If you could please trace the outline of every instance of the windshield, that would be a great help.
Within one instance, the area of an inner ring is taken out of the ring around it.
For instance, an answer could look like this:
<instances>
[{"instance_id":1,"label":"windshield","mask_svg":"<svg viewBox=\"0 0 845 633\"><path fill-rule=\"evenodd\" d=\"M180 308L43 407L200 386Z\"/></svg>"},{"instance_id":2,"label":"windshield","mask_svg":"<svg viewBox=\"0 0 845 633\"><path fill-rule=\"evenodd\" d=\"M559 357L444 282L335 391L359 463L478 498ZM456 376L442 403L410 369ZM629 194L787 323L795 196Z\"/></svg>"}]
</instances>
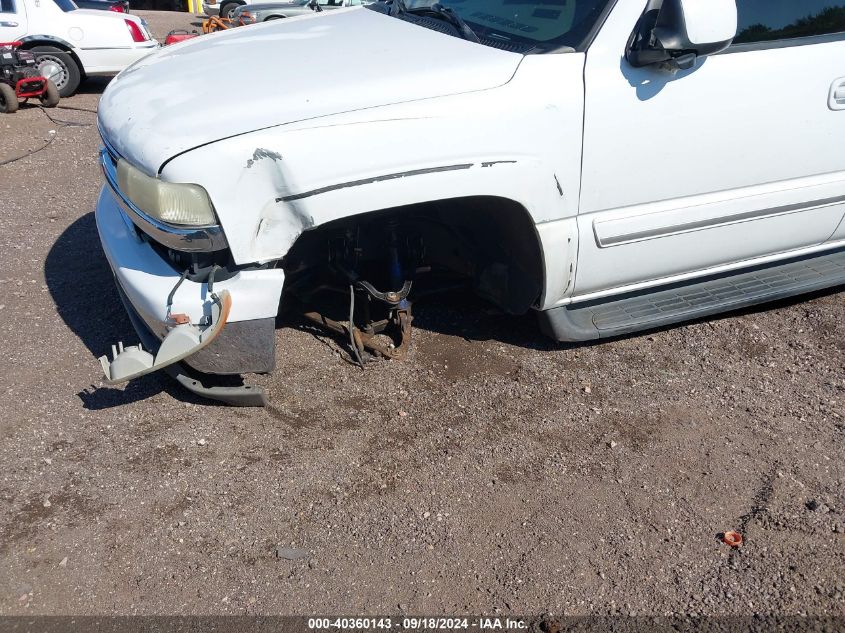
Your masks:
<instances>
[{"instance_id":1,"label":"windshield","mask_svg":"<svg viewBox=\"0 0 845 633\"><path fill-rule=\"evenodd\" d=\"M531 49L531 52L540 52L565 47L578 48L582 46L612 0L440 0L440 4L451 9L460 16L481 39L483 43L507 47ZM404 0L408 9L416 9L433 5L434 0Z\"/></svg>"}]
</instances>

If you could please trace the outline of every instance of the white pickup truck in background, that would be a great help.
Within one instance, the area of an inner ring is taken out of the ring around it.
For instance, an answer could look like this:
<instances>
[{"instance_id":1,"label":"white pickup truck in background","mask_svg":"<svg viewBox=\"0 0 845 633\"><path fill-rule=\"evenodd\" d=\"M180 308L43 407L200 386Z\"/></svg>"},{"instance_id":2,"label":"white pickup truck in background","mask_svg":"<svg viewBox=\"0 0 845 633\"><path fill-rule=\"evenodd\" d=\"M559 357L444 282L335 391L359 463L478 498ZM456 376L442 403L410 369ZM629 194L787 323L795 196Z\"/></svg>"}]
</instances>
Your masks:
<instances>
[{"instance_id":1,"label":"white pickup truck in background","mask_svg":"<svg viewBox=\"0 0 845 633\"><path fill-rule=\"evenodd\" d=\"M132 63L154 51L159 45L151 36L144 21L138 17L124 13L78 8L72 0L0 0L0 42L20 41L22 50L31 50L38 57L40 73L52 80L63 98L75 93L80 83L88 76L117 74Z\"/></svg>"},{"instance_id":2,"label":"white pickup truck in background","mask_svg":"<svg viewBox=\"0 0 845 633\"><path fill-rule=\"evenodd\" d=\"M574 0L564 1L450 0L431 6L393 1L342 9L199 38L153 55L113 81L103 96L98 113L106 180L95 212L103 246L139 333L154 344L192 328L184 346L155 357L129 348L103 364L108 380L123 380L181 360L206 373L266 372L275 366L274 326L281 299L317 306L321 291L347 292L358 328L320 311L319 320L349 334L356 351L374 350L388 357L399 347L367 345L380 320L356 312L365 304L383 309L385 322L406 333L414 294L462 284L511 314L535 310L545 331L560 341L583 341L622 335L845 283L845 66L845 0ZM262 88L249 99L209 81L198 60L217 57L216 71ZM150 92L181 95L178 100L147 101ZM216 104L207 117L193 116L207 103ZM306 65L278 63L287 59L308 60Z\"/></svg>"}]
</instances>

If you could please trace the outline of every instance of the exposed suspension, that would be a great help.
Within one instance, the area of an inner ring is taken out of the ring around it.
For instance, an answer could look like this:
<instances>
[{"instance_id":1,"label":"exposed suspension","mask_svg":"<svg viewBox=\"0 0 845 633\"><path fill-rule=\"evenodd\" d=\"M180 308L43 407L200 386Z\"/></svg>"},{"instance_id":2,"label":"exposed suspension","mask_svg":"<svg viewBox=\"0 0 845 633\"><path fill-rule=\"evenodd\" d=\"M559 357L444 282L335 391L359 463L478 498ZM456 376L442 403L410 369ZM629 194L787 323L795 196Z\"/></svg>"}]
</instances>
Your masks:
<instances>
[{"instance_id":1,"label":"exposed suspension","mask_svg":"<svg viewBox=\"0 0 845 633\"><path fill-rule=\"evenodd\" d=\"M340 292L342 287L349 288L349 314L346 322L330 318L317 310L306 311L304 316L311 321L332 332L348 338L354 358L362 367L368 355L391 360L405 358L410 347L412 328L412 306L409 297L414 283L403 259L403 243L399 225L395 220L384 224L387 247L387 271L381 270L379 277L390 285L388 290L381 290L373 283L363 278L360 272L363 252L359 245L357 232L350 231L330 248L329 268L336 283L322 288Z\"/></svg>"}]
</instances>

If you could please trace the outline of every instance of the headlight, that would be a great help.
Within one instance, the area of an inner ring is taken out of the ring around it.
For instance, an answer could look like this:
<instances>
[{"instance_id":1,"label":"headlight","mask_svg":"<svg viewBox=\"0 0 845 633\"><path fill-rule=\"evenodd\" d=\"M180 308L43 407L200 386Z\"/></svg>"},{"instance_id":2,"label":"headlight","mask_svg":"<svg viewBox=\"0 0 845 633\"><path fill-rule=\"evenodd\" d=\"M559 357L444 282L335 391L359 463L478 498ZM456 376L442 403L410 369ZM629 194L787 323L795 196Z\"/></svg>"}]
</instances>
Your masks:
<instances>
[{"instance_id":1,"label":"headlight","mask_svg":"<svg viewBox=\"0 0 845 633\"><path fill-rule=\"evenodd\" d=\"M154 219L171 224L198 227L216 225L217 221L209 196L203 188L195 184L169 183L148 176L121 158L117 163L117 179L120 190L136 207Z\"/></svg>"}]
</instances>

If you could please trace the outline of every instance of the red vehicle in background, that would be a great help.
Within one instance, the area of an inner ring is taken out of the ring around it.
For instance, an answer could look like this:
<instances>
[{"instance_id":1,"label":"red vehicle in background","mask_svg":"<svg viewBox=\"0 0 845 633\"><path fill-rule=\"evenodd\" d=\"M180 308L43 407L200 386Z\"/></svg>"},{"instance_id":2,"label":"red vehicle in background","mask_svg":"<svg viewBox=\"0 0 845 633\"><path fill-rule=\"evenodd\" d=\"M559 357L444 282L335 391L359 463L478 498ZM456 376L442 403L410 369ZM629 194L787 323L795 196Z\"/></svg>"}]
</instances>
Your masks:
<instances>
[{"instance_id":1,"label":"red vehicle in background","mask_svg":"<svg viewBox=\"0 0 845 633\"><path fill-rule=\"evenodd\" d=\"M128 0L74 0L74 4L76 4L78 8L85 9L91 9L104 10L122 13L129 13L129 4Z\"/></svg>"}]
</instances>

